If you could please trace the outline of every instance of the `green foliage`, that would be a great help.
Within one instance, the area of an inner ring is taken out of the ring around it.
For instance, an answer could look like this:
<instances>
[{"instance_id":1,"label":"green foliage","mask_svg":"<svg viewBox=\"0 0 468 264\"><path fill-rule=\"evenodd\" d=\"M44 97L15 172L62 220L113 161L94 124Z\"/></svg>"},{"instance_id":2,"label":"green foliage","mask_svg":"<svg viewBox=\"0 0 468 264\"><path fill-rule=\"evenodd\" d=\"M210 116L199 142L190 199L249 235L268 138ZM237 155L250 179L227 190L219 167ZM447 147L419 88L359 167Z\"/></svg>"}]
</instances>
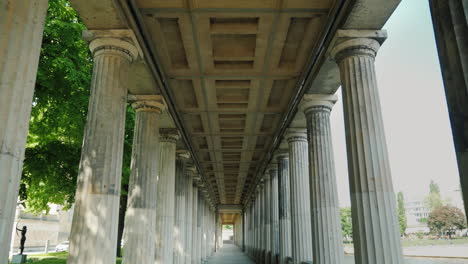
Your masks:
<instances>
[{"instance_id":1,"label":"green foliage","mask_svg":"<svg viewBox=\"0 0 468 264\"><path fill-rule=\"evenodd\" d=\"M35 213L49 210L48 203L62 204L66 209L70 207L74 201L80 155L89 99L89 89L91 80L93 61L87 44L82 39L82 31L86 29L79 19L76 11L72 9L67 0L49 0L49 6L46 19L34 97L28 138L20 190L20 196L28 211ZM131 149L133 137L134 111L128 106L124 151L122 180L124 184L128 182L130 171Z\"/></svg>"},{"instance_id":2,"label":"green foliage","mask_svg":"<svg viewBox=\"0 0 468 264\"><path fill-rule=\"evenodd\" d=\"M444 203L441 196L440 191L438 184L431 180L431 182L429 186L430 191L428 196L425 199L426 206L430 208L431 210L432 211L439 207L443 205Z\"/></svg>"},{"instance_id":3,"label":"green foliage","mask_svg":"<svg viewBox=\"0 0 468 264\"><path fill-rule=\"evenodd\" d=\"M92 67L92 61L87 44L82 40L81 35L85 27L79 20L77 14L70 6L67 0L50 0L45 26L34 96L20 192L21 199L26 201L26 206L29 211L36 213L49 209L47 205L49 202L63 205L68 209L73 202L84 127L89 97L89 91Z\"/></svg>"},{"instance_id":4,"label":"green foliage","mask_svg":"<svg viewBox=\"0 0 468 264\"><path fill-rule=\"evenodd\" d=\"M223 229L229 230L233 230L233 225L223 225Z\"/></svg>"},{"instance_id":5,"label":"green foliage","mask_svg":"<svg viewBox=\"0 0 468 264\"><path fill-rule=\"evenodd\" d=\"M407 227L407 220L406 216L405 207L404 196L402 192L398 192L397 197L398 218L400 230L400 234L404 235Z\"/></svg>"},{"instance_id":6,"label":"green foliage","mask_svg":"<svg viewBox=\"0 0 468 264\"><path fill-rule=\"evenodd\" d=\"M340 210L341 220L341 224L343 236L345 238L352 238L352 219L351 208L347 207L345 208L341 208Z\"/></svg>"},{"instance_id":7,"label":"green foliage","mask_svg":"<svg viewBox=\"0 0 468 264\"><path fill-rule=\"evenodd\" d=\"M432 211L429 215L427 223L432 233L439 235L446 233L451 237L452 232L465 228L466 225L464 213L458 208L448 205L444 205L446 206L441 206Z\"/></svg>"}]
</instances>

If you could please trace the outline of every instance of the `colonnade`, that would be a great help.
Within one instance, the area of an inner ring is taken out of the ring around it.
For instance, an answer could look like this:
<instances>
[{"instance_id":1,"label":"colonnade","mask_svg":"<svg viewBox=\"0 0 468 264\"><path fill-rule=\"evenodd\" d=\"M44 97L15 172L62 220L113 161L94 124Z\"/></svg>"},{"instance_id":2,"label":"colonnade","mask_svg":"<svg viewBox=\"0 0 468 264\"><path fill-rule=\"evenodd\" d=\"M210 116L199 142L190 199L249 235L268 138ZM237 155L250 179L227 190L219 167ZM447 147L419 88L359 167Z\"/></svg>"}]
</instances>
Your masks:
<instances>
[{"instance_id":1,"label":"colonnade","mask_svg":"<svg viewBox=\"0 0 468 264\"><path fill-rule=\"evenodd\" d=\"M87 263L114 264L116 259L117 231L126 106L129 100L136 112L136 118L127 213L125 217L124 254L123 263L201 263L221 245L221 224L214 205L193 164L187 151L176 149L180 134L173 128L160 128L160 115L166 106L162 97L155 95L128 95L128 75L131 63L138 59L139 53L130 30L96 30L87 34L94 60L90 102L79 169L75 209L70 240L69 264ZM305 95L300 108L306 116L307 128L290 128L285 135L288 148L278 149L262 175L262 179L245 205L243 214L236 226L236 243L259 263L343 263L343 252L330 126L330 113L336 99L330 95ZM393 189L390 171L375 73L374 60L380 46L386 38L386 32L373 30L339 30L329 53L339 67L342 85L356 264L403 263ZM47 0L16 0L0 5L0 246L0 263L7 259L19 186L47 4Z\"/></svg>"},{"instance_id":2,"label":"colonnade","mask_svg":"<svg viewBox=\"0 0 468 264\"><path fill-rule=\"evenodd\" d=\"M259 263L288 263L343 264L344 260L340 217L330 127L330 114L337 97L331 95L311 94L303 97L300 107L306 118L306 128L290 128L286 132L287 149L278 149L271 160L254 194L246 206L246 252ZM353 234L356 263L365 264L403 263L397 219L395 198L391 179L374 67L374 59L381 44L386 38L385 31L343 31L339 30L330 54L337 63L341 74L343 96L353 223Z\"/></svg>"}]
</instances>

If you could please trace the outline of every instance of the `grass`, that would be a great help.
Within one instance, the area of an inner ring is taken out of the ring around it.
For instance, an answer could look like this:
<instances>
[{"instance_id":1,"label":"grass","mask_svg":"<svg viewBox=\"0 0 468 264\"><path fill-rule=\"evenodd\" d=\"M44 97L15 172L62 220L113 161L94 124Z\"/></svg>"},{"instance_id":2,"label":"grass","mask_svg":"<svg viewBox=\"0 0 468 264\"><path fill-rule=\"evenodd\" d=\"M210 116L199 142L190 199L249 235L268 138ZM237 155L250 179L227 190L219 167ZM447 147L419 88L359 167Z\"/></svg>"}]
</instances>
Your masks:
<instances>
[{"instance_id":1,"label":"grass","mask_svg":"<svg viewBox=\"0 0 468 264\"><path fill-rule=\"evenodd\" d=\"M442 245L451 245L468 244L468 238L464 237L462 238L454 238L450 240L444 239L437 240L433 239L424 239L406 240L402 240L402 247L421 246Z\"/></svg>"},{"instance_id":2,"label":"grass","mask_svg":"<svg viewBox=\"0 0 468 264\"><path fill-rule=\"evenodd\" d=\"M28 256L28 263L43 264L66 264L67 260L68 254L67 252L53 252L55 253L41 254ZM120 264L121 263L121 259L119 258L118 257L116 264Z\"/></svg>"}]
</instances>

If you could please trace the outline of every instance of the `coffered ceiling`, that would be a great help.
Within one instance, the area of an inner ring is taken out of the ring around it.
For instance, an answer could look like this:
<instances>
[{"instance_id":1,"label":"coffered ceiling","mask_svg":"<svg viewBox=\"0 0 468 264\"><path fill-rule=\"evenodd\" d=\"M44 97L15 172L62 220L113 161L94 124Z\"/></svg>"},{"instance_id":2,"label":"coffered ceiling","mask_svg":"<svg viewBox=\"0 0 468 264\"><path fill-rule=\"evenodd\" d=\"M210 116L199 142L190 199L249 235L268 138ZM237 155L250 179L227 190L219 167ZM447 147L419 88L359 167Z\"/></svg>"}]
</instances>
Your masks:
<instances>
[{"instance_id":1,"label":"coffered ceiling","mask_svg":"<svg viewBox=\"0 0 468 264\"><path fill-rule=\"evenodd\" d=\"M184 126L188 132L203 172L207 177L219 204L240 204L261 159L265 153L279 124L282 115L287 109L303 68L324 31L334 0L144 0L136 0L144 28L157 55L158 62L162 67L170 92L182 117Z\"/></svg>"}]
</instances>

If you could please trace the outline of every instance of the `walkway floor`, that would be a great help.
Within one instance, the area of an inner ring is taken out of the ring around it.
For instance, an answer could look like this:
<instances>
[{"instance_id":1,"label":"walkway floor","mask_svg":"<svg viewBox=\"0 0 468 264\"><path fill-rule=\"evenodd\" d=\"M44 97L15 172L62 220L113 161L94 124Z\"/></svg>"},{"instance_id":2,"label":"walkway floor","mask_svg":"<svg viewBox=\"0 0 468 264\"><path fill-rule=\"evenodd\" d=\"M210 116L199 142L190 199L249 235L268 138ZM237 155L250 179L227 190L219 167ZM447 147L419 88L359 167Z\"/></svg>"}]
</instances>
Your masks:
<instances>
[{"instance_id":1,"label":"walkway floor","mask_svg":"<svg viewBox=\"0 0 468 264\"><path fill-rule=\"evenodd\" d=\"M221 249L208 259L207 264L253 264L255 263L236 246L237 245L231 244L224 244L224 245Z\"/></svg>"}]
</instances>

